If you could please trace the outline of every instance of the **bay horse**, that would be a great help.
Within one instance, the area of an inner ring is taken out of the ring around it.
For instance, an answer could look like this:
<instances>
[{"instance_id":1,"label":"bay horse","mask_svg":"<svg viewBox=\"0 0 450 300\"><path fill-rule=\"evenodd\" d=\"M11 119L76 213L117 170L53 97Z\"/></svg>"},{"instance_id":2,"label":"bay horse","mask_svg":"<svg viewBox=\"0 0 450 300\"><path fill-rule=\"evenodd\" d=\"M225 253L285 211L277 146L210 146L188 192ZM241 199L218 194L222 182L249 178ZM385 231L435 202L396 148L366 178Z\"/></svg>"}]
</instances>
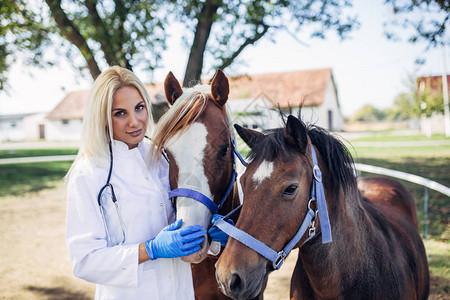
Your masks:
<instances>
[{"instance_id":1,"label":"bay horse","mask_svg":"<svg viewBox=\"0 0 450 300\"><path fill-rule=\"evenodd\" d=\"M216 276L224 293L235 299L243 299L259 293L262 283L271 271L279 268L283 260L294 246L299 248L298 257L291 279L290 299L427 299L429 292L429 270L424 246L418 231L414 202L411 196L400 183L392 179L361 180L360 185L362 192L358 189L353 167L353 159L343 144L324 129L311 125L307 126L295 116L288 116L284 127L270 130L261 133L235 125L238 133L251 149L251 161L241 179L244 196L243 206L235 229L230 230L230 237L227 245L216 265ZM269 256L272 252L278 255L274 260Z\"/></svg>"},{"instance_id":2,"label":"bay horse","mask_svg":"<svg viewBox=\"0 0 450 300\"><path fill-rule=\"evenodd\" d=\"M218 70L212 81L211 85L199 85L186 89L182 89L178 81L171 72L167 75L164 85L166 98L171 106L158 123L152 139L157 153L162 153L164 149L170 163L170 180L172 191L169 195L175 199L177 219L183 219L183 227L191 225L202 225L206 230L210 225L212 213L217 213L225 215L240 204L238 192L235 182L233 143L231 137L231 130L227 116L226 107L229 91L228 79L221 70ZM206 238L200 251L181 259L191 263L196 299L231 299L222 293L215 278L215 264L218 257L207 254L211 244ZM221 246L217 242L215 246Z\"/></svg>"}]
</instances>

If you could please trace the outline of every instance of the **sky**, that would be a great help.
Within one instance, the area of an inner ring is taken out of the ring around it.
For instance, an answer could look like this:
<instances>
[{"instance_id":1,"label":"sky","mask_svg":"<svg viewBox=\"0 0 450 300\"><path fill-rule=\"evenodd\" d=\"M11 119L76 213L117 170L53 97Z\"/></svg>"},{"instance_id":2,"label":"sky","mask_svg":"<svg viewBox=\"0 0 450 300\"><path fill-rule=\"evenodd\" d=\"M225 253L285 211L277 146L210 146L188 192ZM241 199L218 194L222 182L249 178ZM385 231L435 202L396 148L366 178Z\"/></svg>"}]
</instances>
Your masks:
<instances>
[{"instance_id":1,"label":"sky","mask_svg":"<svg viewBox=\"0 0 450 300\"><path fill-rule=\"evenodd\" d=\"M275 42L263 38L254 46L247 47L238 59L245 64L233 66L229 74L224 70L227 75L268 73L325 68L331 68L337 86L339 102L343 115L349 117L366 104L370 104L381 110L392 106L397 95L409 90L408 81L410 77L441 75L443 71L444 61L447 74L450 73L450 49L434 48L426 50L426 45L390 41L385 38L383 24L392 17L388 7L383 4L385 0L359 0L354 2L353 7L350 11L358 16L361 27L350 34L350 39L342 41L333 34L329 34L326 40L301 38L303 43L299 43L286 32L278 32L274 37ZM69 66L68 62L62 60L59 66L44 70L24 66L19 62L13 65L9 74L10 89L5 92L0 92L0 115L9 114L37 112L48 112L60 102L68 92L83 89L89 89L92 84L92 78L82 77ZM181 80L185 70L189 51L183 46L181 38L183 31L182 25L169 27L170 38L168 42L168 49L164 54L160 68L156 70L152 76L136 71L137 75L146 83L163 81L168 72L172 71L177 78ZM423 65L415 64L416 58L424 58L427 62ZM404 32L405 40L408 35Z\"/></svg>"}]
</instances>

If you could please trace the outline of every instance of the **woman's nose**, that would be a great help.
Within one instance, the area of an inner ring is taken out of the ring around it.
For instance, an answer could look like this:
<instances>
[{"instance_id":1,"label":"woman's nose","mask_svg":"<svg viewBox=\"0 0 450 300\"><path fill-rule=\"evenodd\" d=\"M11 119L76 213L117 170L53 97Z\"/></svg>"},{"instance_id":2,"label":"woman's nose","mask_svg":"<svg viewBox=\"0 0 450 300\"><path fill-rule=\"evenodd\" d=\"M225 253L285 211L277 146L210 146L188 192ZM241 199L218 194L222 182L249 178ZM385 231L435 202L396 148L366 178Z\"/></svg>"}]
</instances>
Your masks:
<instances>
[{"instance_id":1,"label":"woman's nose","mask_svg":"<svg viewBox=\"0 0 450 300\"><path fill-rule=\"evenodd\" d=\"M129 117L128 121L129 127L136 127L138 124L138 119L136 115L134 114L130 114Z\"/></svg>"}]
</instances>

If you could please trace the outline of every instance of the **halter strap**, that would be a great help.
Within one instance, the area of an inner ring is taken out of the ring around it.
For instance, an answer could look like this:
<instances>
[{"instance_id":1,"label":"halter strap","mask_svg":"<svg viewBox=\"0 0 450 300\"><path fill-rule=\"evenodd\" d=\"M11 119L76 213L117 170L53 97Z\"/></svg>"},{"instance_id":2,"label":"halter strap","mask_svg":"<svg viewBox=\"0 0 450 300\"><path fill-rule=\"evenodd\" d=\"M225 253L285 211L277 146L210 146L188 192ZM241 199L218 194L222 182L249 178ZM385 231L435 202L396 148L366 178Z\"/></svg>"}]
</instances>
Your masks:
<instances>
[{"instance_id":1,"label":"halter strap","mask_svg":"<svg viewBox=\"0 0 450 300\"><path fill-rule=\"evenodd\" d=\"M235 155L238 158L243 166L246 167L248 166L248 164L240 154L237 150L235 146L235 140L231 138L232 150L234 154L232 160L233 158L233 167L235 164Z\"/></svg>"},{"instance_id":2,"label":"halter strap","mask_svg":"<svg viewBox=\"0 0 450 300\"><path fill-rule=\"evenodd\" d=\"M317 200L319 218L321 227L322 239L322 243L327 243L332 241L331 230L327 208L323 185L322 182L322 173L318 165L316 153L314 147L311 147L312 151L313 166L313 174L314 178L313 183L313 187L311 193L311 197Z\"/></svg>"},{"instance_id":3,"label":"halter strap","mask_svg":"<svg viewBox=\"0 0 450 300\"><path fill-rule=\"evenodd\" d=\"M228 215L222 219L219 219L212 225L217 227L229 235L255 251L273 263L273 267L275 270L279 269L290 252L300 240L311 224L312 226L316 213L311 207L311 202L317 201L322 234L322 243L324 244L332 241L330 225L322 182L321 183L322 177L321 172L317 162L316 154L313 146L311 146L312 150L313 164L313 180L311 192L310 203L308 203L308 209L300 227L295 235L281 251L277 252L260 241L243 231L231 225L224 220L228 217ZM305 243L311 239L315 234L314 230L310 231L309 236Z\"/></svg>"},{"instance_id":4,"label":"halter strap","mask_svg":"<svg viewBox=\"0 0 450 300\"><path fill-rule=\"evenodd\" d=\"M191 189L183 188L172 189L169 193L169 199L172 199L176 197L185 197L193 199L198 201L202 203L214 214L216 214L222 206L230 193L232 189L237 177L237 173L235 170L235 154L244 166L248 165L236 149L233 138L231 140L232 156L233 167L233 171L232 176L225 193L221 199L218 205L214 203L215 202L205 195L197 191Z\"/></svg>"},{"instance_id":5,"label":"halter strap","mask_svg":"<svg viewBox=\"0 0 450 300\"><path fill-rule=\"evenodd\" d=\"M235 170L233 170L232 177L225 193L218 205L213 202L210 198L203 194L194 190L185 188L180 188L174 189L169 192L169 198L171 199L179 196L183 197L187 197L198 201L204 204L213 214L217 213L222 206L229 194L231 190L236 179L237 174Z\"/></svg>"}]
</instances>

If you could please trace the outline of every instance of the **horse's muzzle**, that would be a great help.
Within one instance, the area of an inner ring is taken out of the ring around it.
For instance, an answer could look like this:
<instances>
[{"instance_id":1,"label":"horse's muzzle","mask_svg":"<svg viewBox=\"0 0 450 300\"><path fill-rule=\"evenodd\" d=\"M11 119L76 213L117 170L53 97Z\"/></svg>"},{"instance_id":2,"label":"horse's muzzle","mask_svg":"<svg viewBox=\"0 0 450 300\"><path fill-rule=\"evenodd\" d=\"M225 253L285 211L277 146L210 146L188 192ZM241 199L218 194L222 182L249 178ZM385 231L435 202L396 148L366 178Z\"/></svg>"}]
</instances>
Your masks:
<instances>
[{"instance_id":1,"label":"horse's muzzle","mask_svg":"<svg viewBox=\"0 0 450 300\"><path fill-rule=\"evenodd\" d=\"M226 247L216 264L216 278L223 293L231 298L239 300L244 299L251 299L257 296L265 286L267 278L267 274L266 270L267 264L267 260L263 258L251 250L245 251L228 252ZM233 247L235 240L231 240L227 246ZM233 254L233 253L240 253L239 257Z\"/></svg>"}]
</instances>

